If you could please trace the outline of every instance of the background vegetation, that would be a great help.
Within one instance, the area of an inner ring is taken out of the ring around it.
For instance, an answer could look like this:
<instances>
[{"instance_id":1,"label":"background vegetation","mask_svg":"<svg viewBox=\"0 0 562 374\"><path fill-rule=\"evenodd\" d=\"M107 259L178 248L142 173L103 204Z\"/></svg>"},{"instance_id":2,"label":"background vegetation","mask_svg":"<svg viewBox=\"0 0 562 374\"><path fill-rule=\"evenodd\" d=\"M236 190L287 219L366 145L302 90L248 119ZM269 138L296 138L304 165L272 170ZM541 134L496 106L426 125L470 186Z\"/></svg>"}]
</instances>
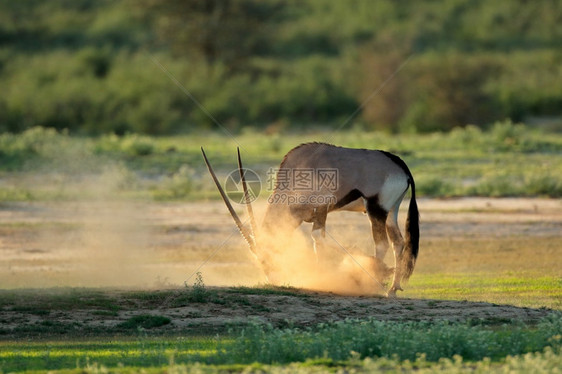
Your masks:
<instances>
[{"instance_id":1,"label":"background vegetation","mask_svg":"<svg viewBox=\"0 0 562 374\"><path fill-rule=\"evenodd\" d=\"M215 132L202 132L190 135L153 137L145 135L129 134L122 136L111 134L93 138L74 136L53 129L33 128L18 134L0 133L0 201L29 201L125 198L149 200L180 200L219 199L218 194L202 160L200 146L204 146L222 182L236 166L236 147L240 145L245 166L257 172L262 182L262 193L259 197L265 199L270 193L267 182L269 169L277 167L284 154L299 143L307 141L325 141L356 148L385 149L397 153L406 161L415 177L418 195L435 197L476 196L505 197L509 196L562 197L562 134L547 133L509 122L497 122L484 132L473 125L447 133L390 135L382 132L367 132L360 130L334 132L320 131L280 135L264 135L249 131L231 138Z\"/></svg>"},{"instance_id":2,"label":"background vegetation","mask_svg":"<svg viewBox=\"0 0 562 374\"><path fill-rule=\"evenodd\" d=\"M558 44L562 37L562 5L559 1L481 0L422 1L360 0L331 2L323 0L296 1L216 0L160 0L50 0L0 1L0 132L19 132L38 126L65 129L81 134L125 133L168 134L215 128L215 121L232 130L254 127L277 133L285 128L355 126L369 129L428 132L472 124L482 128L507 118L516 122L560 124L562 109L562 53Z\"/></svg>"}]
</instances>

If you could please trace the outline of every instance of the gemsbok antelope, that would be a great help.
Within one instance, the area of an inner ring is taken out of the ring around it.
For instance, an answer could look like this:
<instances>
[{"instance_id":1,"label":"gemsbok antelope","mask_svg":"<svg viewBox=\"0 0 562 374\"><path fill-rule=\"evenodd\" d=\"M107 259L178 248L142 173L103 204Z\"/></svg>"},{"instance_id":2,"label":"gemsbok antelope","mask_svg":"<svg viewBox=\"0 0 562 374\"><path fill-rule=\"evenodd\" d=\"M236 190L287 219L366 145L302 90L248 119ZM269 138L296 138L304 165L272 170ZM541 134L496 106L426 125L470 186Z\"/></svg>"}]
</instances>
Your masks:
<instances>
[{"instance_id":1,"label":"gemsbok antelope","mask_svg":"<svg viewBox=\"0 0 562 374\"><path fill-rule=\"evenodd\" d=\"M371 224L372 234L375 244L374 262L379 269L386 268L383 261L391 242L394 252L395 264L393 280L387 296L394 297L401 288L400 281L407 281L413 272L419 249L419 214L416 200L414 178L404 161L396 155L384 151L346 148L323 143L305 143L294 148L286 154L277 171L275 188L269 199L262 227L267 234L279 232L283 233L296 228L303 222L312 222L312 236L315 250L321 244L325 234L325 226L328 213L338 210L358 211L367 213ZM238 149L238 166L250 221L249 228L243 225L222 188L208 160L203 148L201 148L206 165L225 203L245 240L267 274L272 266L258 250L259 241L254 232L255 222L239 151ZM398 209L409 187L412 191L405 227L405 240L401 234L398 223Z\"/></svg>"}]
</instances>

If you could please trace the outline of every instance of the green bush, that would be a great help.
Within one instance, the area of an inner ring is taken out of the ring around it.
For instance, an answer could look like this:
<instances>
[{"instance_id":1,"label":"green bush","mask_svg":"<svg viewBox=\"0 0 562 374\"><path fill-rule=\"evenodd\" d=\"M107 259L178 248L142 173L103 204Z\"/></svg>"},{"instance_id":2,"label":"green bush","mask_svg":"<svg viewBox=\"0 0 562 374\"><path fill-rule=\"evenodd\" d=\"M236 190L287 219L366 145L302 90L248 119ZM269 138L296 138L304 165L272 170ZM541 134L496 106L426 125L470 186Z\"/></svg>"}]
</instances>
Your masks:
<instances>
[{"instance_id":1,"label":"green bush","mask_svg":"<svg viewBox=\"0 0 562 374\"><path fill-rule=\"evenodd\" d=\"M130 155L131 156L144 156L152 154L154 151L154 144L153 140L148 137L135 134L124 136L121 141L121 150Z\"/></svg>"},{"instance_id":2,"label":"green bush","mask_svg":"<svg viewBox=\"0 0 562 374\"><path fill-rule=\"evenodd\" d=\"M370 357L383 357L414 361L422 354L428 361L437 361L443 358L461 357L465 360L476 361L486 358L497 359L510 355L516 355L540 351L549 346L557 349L561 347L560 335L562 331L562 314L554 313L542 321L536 329L530 329L523 325L493 329L489 329L464 323L438 322L386 322L373 320L359 321L351 320L322 325L315 329L302 331L297 329L275 329L268 325L254 324L245 330L226 351L232 361L239 362L286 363L315 358L328 358L334 360L346 360L356 356L361 358Z\"/></svg>"},{"instance_id":3,"label":"green bush","mask_svg":"<svg viewBox=\"0 0 562 374\"><path fill-rule=\"evenodd\" d=\"M440 130L449 130L457 126L472 124L483 126L499 118L502 114L498 111L495 97L486 92L485 85L492 76L496 75L501 68L495 59L480 55L474 56L462 53L450 53L446 54L426 54L412 62L412 66L408 71L408 93L405 99L407 106L403 115L398 121L402 128L412 128L422 132L428 132Z\"/></svg>"},{"instance_id":4,"label":"green bush","mask_svg":"<svg viewBox=\"0 0 562 374\"><path fill-rule=\"evenodd\" d=\"M154 139L147 136L136 134L127 134L120 136L113 134L109 134L97 138L94 145L93 150L96 154L112 154L110 155L122 154L133 157L140 156L147 156L152 154L156 151L156 147Z\"/></svg>"},{"instance_id":5,"label":"green bush","mask_svg":"<svg viewBox=\"0 0 562 374\"><path fill-rule=\"evenodd\" d=\"M562 196L562 182L559 178L548 171L540 171L530 175L525 178L524 185L524 189L525 193L532 196L553 197L558 197Z\"/></svg>"},{"instance_id":6,"label":"green bush","mask_svg":"<svg viewBox=\"0 0 562 374\"><path fill-rule=\"evenodd\" d=\"M158 186L153 189L152 194L156 200L172 200L185 198L190 196L195 184L195 171L187 165L182 165L177 172L161 181Z\"/></svg>"},{"instance_id":7,"label":"green bush","mask_svg":"<svg viewBox=\"0 0 562 374\"><path fill-rule=\"evenodd\" d=\"M51 128L34 127L29 129L18 135L6 133L0 135L0 148L4 154L15 154L19 153L29 155L51 156L54 152L59 152L70 140L67 133L61 133Z\"/></svg>"},{"instance_id":8,"label":"green bush","mask_svg":"<svg viewBox=\"0 0 562 374\"><path fill-rule=\"evenodd\" d=\"M209 290L205 285L201 274L202 273L198 272L195 274L196 278L194 283L192 286L188 286L185 282L185 290L179 295L174 298L173 305L176 306L183 306L192 303L206 303L211 302L224 303L224 301L219 300L215 291Z\"/></svg>"},{"instance_id":9,"label":"green bush","mask_svg":"<svg viewBox=\"0 0 562 374\"><path fill-rule=\"evenodd\" d=\"M525 137L527 133L524 125L520 124L514 124L509 120L502 122L497 122L491 127L489 140L491 145L495 151L509 151L521 149L526 141Z\"/></svg>"},{"instance_id":10,"label":"green bush","mask_svg":"<svg viewBox=\"0 0 562 374\"><path fill-rule=\"evenodd\" d=\"M419 194L424 196L441 197L445 197L455 195L454 185L450 182L446 180L442 177L430 177L424 176L416 179L416 190Z\"/></svg>"},{"instance_id":11,"label":"green bush","mask_svg":"<svg viewBox=\"0 0 562 374\"><path fill-rule=\"evenodd\" d=\"M281 1L266 5L254 0L237 1L223 9L231 13L227 27L215 28L213 18L204 8L188 14L191 22L185 23L178 9L188 10L179 0L168 0L159 5L152 1L36 1L0 3L0 126L0 132L21 132L34 127L48 127L80 134L175 134L222 126L233 132L248 126L261 128L282 122L296 128L321 124L326 127L361 126L389 131L422 132L440 131L470 124L485 128L508 117L517 122L533 117L557 118L562 115L562 54L557 43L562 36L558 15L562 12L559 2L493 1L476 0L468 7L465 0L454 0L443 3L381 0L374 4L368 0L356 0L343 4L314 0L301 4ZM168 30L168 44L159 39L163 28ZM236 22L248 18L257 22L249 24ZM200 35L203 39L195 41L186 35Z\"/></svg>"}]
</instances>

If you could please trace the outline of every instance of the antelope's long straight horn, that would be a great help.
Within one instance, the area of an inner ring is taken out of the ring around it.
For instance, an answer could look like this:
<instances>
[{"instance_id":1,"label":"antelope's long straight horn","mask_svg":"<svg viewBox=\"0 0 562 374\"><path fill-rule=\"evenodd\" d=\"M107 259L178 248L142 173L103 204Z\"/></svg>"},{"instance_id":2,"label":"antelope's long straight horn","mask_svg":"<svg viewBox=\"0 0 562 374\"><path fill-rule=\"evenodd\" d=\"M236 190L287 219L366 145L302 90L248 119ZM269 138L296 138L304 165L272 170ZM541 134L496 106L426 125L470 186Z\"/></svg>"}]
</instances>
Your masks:
<instances>
[{"instance_id":1,"label":"antelope's long straight horn","mask_svg":"<svg viewBox=\"0 0 562 374\"><path fill-rule=\"evenodd\" d=\"M237 148L238 164L240 176L243 188L245 203L248 214L250 218L250 231L252 238L254 242L254 246L256 246L256 239L255 232L256 224L255 220L252 206L249 194L245 177L245 172L243 168L241 159L240 150L238 146Z\"/></svg>"},{"instance_id":2,"label":"antelope's long straight horn","mask_svg":"<svg viewBox=\"0 0 562 374\"><path fill-rule=\"evenodd\" d=\"M202 146L201 149L206 165L219 192L221 196L237 226L240 232L250 247L250 250L257 256L254 239L252 235L244 226L241 221L239 217L236 213L230 201L219 182L214 171L211 166L204 151Z\"/></svg>"}]
</instances>

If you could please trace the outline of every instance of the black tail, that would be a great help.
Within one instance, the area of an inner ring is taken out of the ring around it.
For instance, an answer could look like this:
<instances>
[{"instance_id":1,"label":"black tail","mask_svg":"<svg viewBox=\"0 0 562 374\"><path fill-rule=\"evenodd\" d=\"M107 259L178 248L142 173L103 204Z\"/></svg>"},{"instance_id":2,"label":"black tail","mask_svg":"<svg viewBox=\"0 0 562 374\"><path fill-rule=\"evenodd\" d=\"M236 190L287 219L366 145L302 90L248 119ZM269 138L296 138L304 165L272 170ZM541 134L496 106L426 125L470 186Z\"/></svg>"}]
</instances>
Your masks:
<instances>
[{"instance_id":1,"label":"black tail","mask_svg":"<svg viewBox=\"0 0 562 374\"><path fill-rule=\"evenodd\" d=\"M419 213L415 193L415 184L413 179L410 175L411 198L406 221L405 234L405 246L402 258L404 264L402 278L406 282L413 272L418 254L419 250L419 240L420 236L419 227Z\"/></svg>"}]
</instances>

